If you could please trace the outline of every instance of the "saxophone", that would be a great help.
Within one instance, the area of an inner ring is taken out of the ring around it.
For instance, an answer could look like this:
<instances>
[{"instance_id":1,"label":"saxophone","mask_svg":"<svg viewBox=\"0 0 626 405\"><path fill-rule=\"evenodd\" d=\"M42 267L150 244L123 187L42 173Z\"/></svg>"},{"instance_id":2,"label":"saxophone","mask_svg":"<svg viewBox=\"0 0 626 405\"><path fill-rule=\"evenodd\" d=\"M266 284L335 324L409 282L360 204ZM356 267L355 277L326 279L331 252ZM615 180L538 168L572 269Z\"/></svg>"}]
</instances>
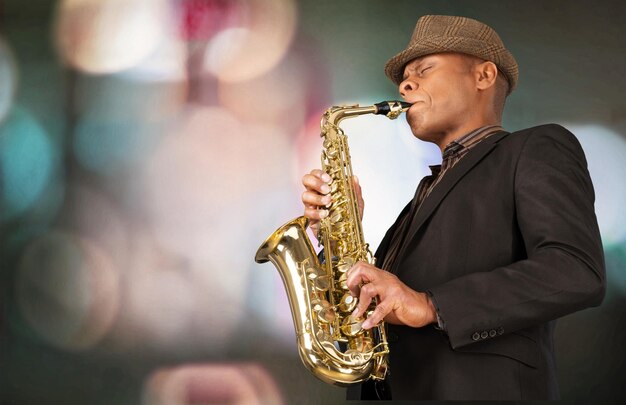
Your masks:
<instances>
[{"instance_id":1,"label":"saxophone","mask_svg":"<svg viewBox=\"0 0 626 405\"><path fill-rule=\"evenodd\" d=\"M383 380L387 372L388 347L384 323L366 331L360 326L366 318L354 319L351 314L356 307L358 298L352 296L346 285L347 272L357 261L365 261L374 264L375 259L364 240L358 205L352 183L352 165L346 135L338 124L344 119L367 114L380 114L394 119L407 110L411 104L398 101L386 101L370 106L333 106L324 113L321 122L321 135L323 139L322 168L331 178L330 187L331 203L328 207L329 215L320 221L319 239L324 248L324 260L321 264L306 233L308 221L305 217L299 217L280 227L266 239L256 252L255 261L259 263L272 262L279 272L285 286L295 327L300 357L306 367L321 380L334 385L345 386L362 382L368 379ZM367 317L376 306L374 301L365 313Z\"/></svg>"}]
</instances>

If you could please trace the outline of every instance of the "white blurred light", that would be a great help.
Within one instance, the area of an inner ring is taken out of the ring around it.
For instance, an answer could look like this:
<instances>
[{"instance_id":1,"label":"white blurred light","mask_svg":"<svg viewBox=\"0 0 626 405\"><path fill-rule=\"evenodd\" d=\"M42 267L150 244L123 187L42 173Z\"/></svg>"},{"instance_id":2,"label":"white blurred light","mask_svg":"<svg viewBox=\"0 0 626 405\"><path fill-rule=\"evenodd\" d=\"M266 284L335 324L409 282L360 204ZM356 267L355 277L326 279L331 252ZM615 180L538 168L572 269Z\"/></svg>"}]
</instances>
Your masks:
<instances>
[{"instance_id":1,"label":"white blurred light","mask_svg":"<svg viewBox=\"0 0 626 405\"><path fill-rule=\"evenodd\" d=\"M626 140L618 134L602 126L590 124L591 125L565 125L569 130L576 135L580 142L586 155L589 170L594 186L596 197L596 213L604 245L608 246L626 242L626 190Z\"/></svg>"},{"instance_id":2,"label":"white blurred light","mask_svg":"<svg viewBox=\"0 0 626 405\"><path fill-rule=\"evenodd\" d=\"M62 0L58 7L56 19L56 40L61 54L65 61L74 67L89 73L102 74L118 72L134 66L153 53L165 38L171 25L171 13L167 0Z\"/></svg>"},{"instance_id":3,"label":"white blurred light","mask_svg":"<svg viewBox=\"0 0 626 405\"><path fill-rule=\"evenodd\" d=\"M205 66L207 70L223 81L231 82L249 80L267 72L275 66L284 56L293 38L297 21L296 8L293 0L252 0L247 4L249 8L247 15L250 19L245 26L228 28L215 35L208 45L205 56Z\"/></svg>"},{"instance_id":4,"label":"white blurred light","mask_svg":"<svg viewBox=\"0 0 626 405\"><path fill-rule=\"evenodd\" d=\"M122 76L135 80L153 82L169 82L186 81L188 76L186 67L187 55L187 44L171 35L164 38L162 42L156 47L155 51L146 58L140 61L137 65L122 73Z\"/></svg>"},{"instance_id":5,"label":"white blurred light","mask_svg":"<svg viewBox=\"0 0 626 405\"><path fill-rule=\"evenodd\" d=\"M10 111L15 95L18 82L18 75L14 57L9 45L0 37L0 124Z\"/></svg>"},{"instance_id":6,"label":"white blurred light","mask_svg":"<svg viewBox=\"0 0 626 405\"><path fill-rule=\"evenodd\" d=\"M119 303L119 273L108 256L99 246L84 238L58 231L54 231L46 234L36 240L25 250L19 267L16 289L19 309L30 326L45 340L58 347L69 350L84 350L94 346L107 334L118 313Z\"/></svg>"}]
</instances>

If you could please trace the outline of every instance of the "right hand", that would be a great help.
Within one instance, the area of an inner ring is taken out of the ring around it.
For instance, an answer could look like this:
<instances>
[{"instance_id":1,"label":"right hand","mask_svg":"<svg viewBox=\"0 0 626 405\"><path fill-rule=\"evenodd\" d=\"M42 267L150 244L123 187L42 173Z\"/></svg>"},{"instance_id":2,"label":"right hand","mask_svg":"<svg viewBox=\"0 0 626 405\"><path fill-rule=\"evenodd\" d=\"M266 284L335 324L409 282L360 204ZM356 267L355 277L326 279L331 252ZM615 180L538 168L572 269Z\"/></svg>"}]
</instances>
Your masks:
<instances>
[{"instance_id":1,"label":"right hand","mask_svg":"<svg viewBox=\"0 0 626 405\"><path fill-rule=\"evenodd\" d=\"M302 177L302 183L306 189L302 195L302 200L304 207L304 216L309 219L309 226L317 236L318 233L320 220L328 216L328 207L331 203L330 188L329 184L331 180L330 176L326 173L319 169L315 169ZM361 219L363 215L364 203L361 188L357 178L353 176L353 184L359 208L359 212Z\"/></svg>"}]
</instances>

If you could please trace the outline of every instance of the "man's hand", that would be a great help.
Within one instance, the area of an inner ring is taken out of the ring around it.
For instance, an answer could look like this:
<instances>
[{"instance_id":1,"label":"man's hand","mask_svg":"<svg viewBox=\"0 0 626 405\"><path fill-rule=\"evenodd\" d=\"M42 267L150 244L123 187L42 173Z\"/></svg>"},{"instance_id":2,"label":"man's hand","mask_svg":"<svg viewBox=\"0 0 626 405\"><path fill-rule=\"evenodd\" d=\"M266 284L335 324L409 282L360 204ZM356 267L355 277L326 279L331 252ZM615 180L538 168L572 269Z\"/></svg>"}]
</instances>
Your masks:
<instances>
[{"instance_id":1,"label":"man's hand","mask_svg":"<svg viewBox=\"0 0 626 405\"><path fill-rule=\"evenodd\" d=\"M378 296L378 304L373 312L361 326L365 329L369 329L375 326L384 319L386 322L414 327L420 327L436 322L436 312L434 306L426 294L412 290L394 275L365 262L358 262L348 271L347 285L353 295L359 298L358 307L352 315L357 318L363 315L373 298Z\"/></svg>"},{"instance_id":2,"label":"man's hand","mask_svg":"<svg viewBox=\"0 0 626 405\"><path fill-rule=\"evenodd\" d=\"M321 170L316 169L307 174L302 177L302 183L306 189L302 195L302 200L304 207L304 216L309 219L309 227L317 234L319 230L319 221L328 216L328 207L331 202L331 197L329 194L331 189L329 184L331 180L330 176ZM353 176L353 184L359 208L360 219L362 218L364 207L361 188L357 178Z\"/></svg>"}]
</instances>

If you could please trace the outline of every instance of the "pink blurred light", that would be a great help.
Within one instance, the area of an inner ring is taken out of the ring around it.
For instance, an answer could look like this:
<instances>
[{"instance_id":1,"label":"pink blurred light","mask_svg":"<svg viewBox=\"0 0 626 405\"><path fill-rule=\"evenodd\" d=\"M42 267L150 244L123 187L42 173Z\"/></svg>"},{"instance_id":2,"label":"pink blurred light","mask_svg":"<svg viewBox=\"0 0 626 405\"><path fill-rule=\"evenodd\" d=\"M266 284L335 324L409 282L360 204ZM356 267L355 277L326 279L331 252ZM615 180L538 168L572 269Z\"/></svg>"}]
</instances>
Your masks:
<instances>
[{"instance_id":1,"label":"pink blurred light","mask_svg":"<svg viewBox=\"0 0 626 405\"><path fill-rule=\"evenodd\" d=\"M148 377L144 387L143 404L149 405L223 404L274 405L279 405L284 402L276 383L267 371L259 365L255 364L188 364L175 367L158 369Z\"/></svg>"},{"instance_id":2,"label":"pink blurred light","mask_svg":"<svg viewBox=\"0 0 626 405\"><path fill-rule=\"evenodd\" d=\"M276 66L285 55L292 41L295 32L297 19L297 9L293 0L251 0L247 3L249 9L247 14L249 18L244 25L225 29L214 35L207 47L205 57L205 68L220 80L231 82L247 80L263 74Z\"/></svg>"},{"instance_id":3,"label":"pink blurred light","mask_svg":"<svg viewBox=\"0 0 626 405\"><path fill-rule=\"evenodd\" d=\"M249 80L236 82L220 82L218 86L218 95L220 103L242 121L275 124L295 133L302 125L305 118L307 82L308 82L307 71L304 66L304 61L294 56L288 56L284 61L267 73Z\"/></svg>"},{"instance_id":4,"label":"pink blurred light","mask_svg":"<svg viewBox=\"0 0 626 405\"><path fill-rule=\"evenodd\" d=\"M248 315L249 291L254 249L258 247L261 237L253 237L260 219L265 220L284 215L292 201L283 197L290 186L288 173L293 169L293 156L289 134L276 127L243 123L224 108L189 106L150 156L143 173L140 187L143 196L140 209L144 212L149 231L161 249L182 258L187 264L196 293L195 336L205 340L198 343L216 350L230 342L236 329ZM283 192L280 196L265 197L266 191ZM219 316L210 309L220 307ZM274 275L268 272L267 277Z\"/></svg>"},{"instance_id":5,"label":"pink blurred light","mask_svg":"<svg viewBox=\"0 0 626 405\"><path fill-rule=\"evenodd\" d=\"M196 41L209 39L217 32L240 22L246 10L246 5L243 1L231 0L176 0L177 10L180 21L180 33L183 39Z\"/></svg>"}]
</instances>

